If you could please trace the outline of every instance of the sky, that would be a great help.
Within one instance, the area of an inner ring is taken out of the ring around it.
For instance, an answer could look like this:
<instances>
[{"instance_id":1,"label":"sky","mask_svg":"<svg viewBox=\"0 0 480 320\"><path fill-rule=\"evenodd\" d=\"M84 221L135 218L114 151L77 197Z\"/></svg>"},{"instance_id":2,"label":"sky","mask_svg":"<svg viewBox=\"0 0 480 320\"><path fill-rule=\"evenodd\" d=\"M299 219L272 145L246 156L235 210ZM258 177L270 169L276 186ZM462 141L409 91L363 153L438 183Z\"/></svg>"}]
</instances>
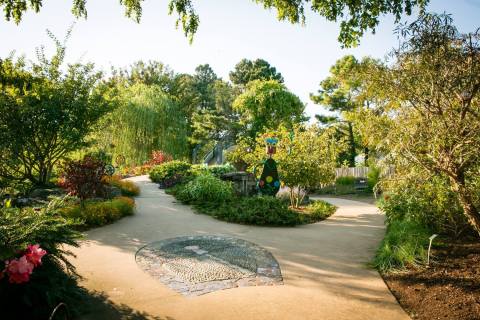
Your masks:
<instances>
[{"instance_id":1,"label":"sky","mask_svg":"<svg viewBox=\"0 0 480 320\"><path fill-rule=\"evenodd\" d=\"M276 11L269 11L249 0L194 0L195 7L200 17L200 27L191 45L180 30L175 30L175 17L167 15L167 0L144 0L142 20L139 24L124 16L124 8L119 5L119 0L87 0L88 18L78 20L71 14L72 0L44 0L44 5L40 13L27 12L19 25L0 19L0 57L6 57L13 51L30 59L35 59L35 48L45 44L47 53L55 47L45 32L47 28L61 40L69 26L75 21L73 32L67 44L67 62L94 62L98 69L109 71L111 66L125 67L138 60L158 60L168 65L176 72L193 73L196 65L208 63L219 76L228 81L228 74L241 59L265 59L282 73L286 86L306 104L306 112L310 117L323 112L322 107L311 103L309 94L317 91L321 80L328 76L329 70L336 60L347 54L352 54L359 58L367 55L381 59L394 47L398 46L398 40L393 31L395 27L392 16L383 16L375 34L369 33L362 38L359 47L343 50L337 40L339 24L327 21L318 14L307 12L306 26L296 25L276 20ZM446 12L452 14L455 23L462 33L473 31L480 26L480 0L431 0L427 10L439 13ZM413 17L405 17L404 21L411 21Z\"/></svg>"}]
</instances>

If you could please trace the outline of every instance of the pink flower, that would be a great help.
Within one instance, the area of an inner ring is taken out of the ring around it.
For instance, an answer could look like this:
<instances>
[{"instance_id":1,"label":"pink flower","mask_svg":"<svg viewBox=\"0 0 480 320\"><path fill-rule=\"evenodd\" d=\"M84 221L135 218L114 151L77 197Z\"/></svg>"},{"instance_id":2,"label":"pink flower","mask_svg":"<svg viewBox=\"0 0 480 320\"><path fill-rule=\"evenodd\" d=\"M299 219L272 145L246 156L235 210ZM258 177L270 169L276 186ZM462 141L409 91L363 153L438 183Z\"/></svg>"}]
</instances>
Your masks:
<instances>
[{"instance_id":1,"label":"pink flower","mask_svg":"<svg viewBox=\"0 0 480 320\"><path fill-rule=\"evenodd\" d=\"M26 256L22 256L21 258L17 259L13 259L6 262L6 271L9 276L9 281L12 283L21 283L29 281L29 277L33 270L34 266L31 262L28 261Z\"/></svg>"},{"instance_id":2,"label":"pink flower","mask_svg":"<svg viewBox=\"0 0 480 320\"><path fill-rule=\"evenodd\" d=\"M41 260L43 256L47 253L45 250L41 249L39 245L37 244L35 245L28 245L27 251L25 255L29 262L33 264L35 266L41 265Z\"/></svg>"}]
</instances>

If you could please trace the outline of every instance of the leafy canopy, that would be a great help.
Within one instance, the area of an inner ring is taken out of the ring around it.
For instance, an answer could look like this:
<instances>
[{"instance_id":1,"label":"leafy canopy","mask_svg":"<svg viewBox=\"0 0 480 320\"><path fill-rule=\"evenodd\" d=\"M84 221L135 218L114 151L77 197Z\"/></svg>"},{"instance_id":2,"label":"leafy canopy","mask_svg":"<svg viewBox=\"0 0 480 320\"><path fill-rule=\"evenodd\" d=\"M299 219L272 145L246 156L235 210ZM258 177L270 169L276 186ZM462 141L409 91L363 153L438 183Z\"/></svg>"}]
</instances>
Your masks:
<instances>
[{"instance_id":1,"label":"leafy canopy","mask_svg":"<svg viewBox=\"0 0 480 320\"><path fill-rule=\"evenodd\" d=\"M422 12L430 0L376 0L362 1L340 0L333 1L329 0L252 0L267 9L277 9L277 20L286 20L292 23L305 23L305 10L309 9L330 21L336 22L340 20L340 33L338 39L343 46L349 47L357 45L365 32L370 30L374 32L382 15L393 14L397 23L403 14L411 15L414 8L418 7ZM169 0L168 7L168 14L177 14L176 27L181 27L185 35L191 42L199 26L200 20L194 8L194 0ZM39 13L44 0L0 0L0 8L3 8L7 20L13 19L16 23L20 22L25 12L30 9ZM120 0L120 4L125 7L125 15L139 22L142 14L142 0ZM86 0L73 0L72 13L77 17L87 17Z\"/></svg>"},{"instance_id":2,"label":"leafy canopy","mask_svg":"<svg viewBox=\"0 0 480 320\"><path fill-rule=\"evenodd\" d=\"M233 103L233 109L240 114L240 124L244 126L241 135L254 139L258 133L263 131L268 128L273 129L277 128L283 124L290 127L295 123L299 123L305 120L304 111L305 106L297 96L292 93L282 84L274 80L263 81L256 80L248 83L246 89Z\"/></svg>"},{"instance_id":3,"label":"leafy canopy","mask_svg":"<svg viewBox=\"0 0 480 320\"><path fill-rule=\"evenodd\" d=\"M376 104L360 112L358 124L365 132L365 137L370 137L371 143L395 159L396 165L405 167L414 166L434 175L442 175L448 179L450 186L455 192L471 225L480 233L480 215L479 211L478 186L474 178L478 176L480 168L480 160L478 153L480 145L480 37L478 31L468 34L461 34L454 25L449 15L425 14L412 24L401 27L398 31L403 38L403 42L399 49L395 51L393 64L374 66L370 74L371 86L370 91L377 95Z\"/></svg>"},{"instance_id":4,"label":"leafy canopy","mask_svg":"<svg viewBox=\"0 0 480 320\"><path fill-rule=\"evenodd\" d=\"M69 64L64 72L62 68L66 47L50 34L57 47L55 55L49 59L44 55L43 48L38 50L38 62L27 65L22 57L16 61L11 57L0 61L0 177L8 179L27 180L40 185L47 183L55 164L70 153L86 146L86 138L102 115L111 110L114 104L108 87L101 82L102 74L94 70L93 64Z\"/></svg>"},{"instance_id":5,"label":"leafy canopy","mask_svg":"<svg viewBox=\"0 0 480 320\"><path fill-rule=\"evenodd\" d=\"M262 59L257 59L253 61L247 59L243 59L238 63L236 64L234 70L228 74L233 84L246 86L245 85L254 80L276 80L281 83L285 82L284 81L283 76L277 71L275 67L271 66L268 62Z\"/></svg>"}]
</instances>

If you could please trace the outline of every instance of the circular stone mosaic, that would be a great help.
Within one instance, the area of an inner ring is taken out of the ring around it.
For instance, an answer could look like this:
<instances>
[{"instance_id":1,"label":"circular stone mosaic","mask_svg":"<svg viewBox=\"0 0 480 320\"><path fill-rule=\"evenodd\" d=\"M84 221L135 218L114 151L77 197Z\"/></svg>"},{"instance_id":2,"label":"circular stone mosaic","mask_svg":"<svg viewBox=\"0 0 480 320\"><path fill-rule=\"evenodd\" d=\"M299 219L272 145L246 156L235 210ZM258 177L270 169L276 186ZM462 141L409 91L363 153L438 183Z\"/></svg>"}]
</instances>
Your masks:
<instances>
[{"instance_id":1,"label":"circular stone mosaic","mask_svg":"<svg viewBox=\"0 0 480 320\"><path fill-rule=\"evenodd\" d=\"M136 255L136 260L139 266L155 278L174 290L188 296L199 295L219 290L244 286L273 285L283 284L283 280L278 263L270 252L259 246L247 241L230 237L209 235L205 236L188 236L168 239L151 243L139 249Z\"/></svg>"}]
</instances>

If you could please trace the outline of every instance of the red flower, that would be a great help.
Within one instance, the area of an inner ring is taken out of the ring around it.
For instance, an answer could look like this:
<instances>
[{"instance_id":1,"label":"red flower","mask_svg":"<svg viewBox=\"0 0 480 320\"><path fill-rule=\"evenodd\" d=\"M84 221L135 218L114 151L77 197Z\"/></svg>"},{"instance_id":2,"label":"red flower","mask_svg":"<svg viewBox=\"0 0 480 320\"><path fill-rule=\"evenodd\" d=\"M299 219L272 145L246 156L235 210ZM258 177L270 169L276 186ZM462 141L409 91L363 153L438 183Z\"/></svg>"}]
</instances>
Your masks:
<instances>
[{"instance_id":1,"label":"red flower","mask_svg":"<svg viewBox=\"0 0 480 320\"><path fill-rule=\"evenodd\" d=\"M34 266L30 261L28 261L26 256L22 256L21 258L17 259L13 259L6 262L6 271L8 274L10 283L21 283L29 281L29 277L33 270Z\"/></svg>"},{"instance_id":2,"label":"red flower","mask_svg":"<svg viewBox=\"0 0 480 320\"><path fill-rule=\"evenodd\" d=\"M41 260L42 258L47 252L41 248L38 244L34 245L28 245L26 256L27 260L35 266L37 266L41 265Z\"/></svg>"}]
</instances>

